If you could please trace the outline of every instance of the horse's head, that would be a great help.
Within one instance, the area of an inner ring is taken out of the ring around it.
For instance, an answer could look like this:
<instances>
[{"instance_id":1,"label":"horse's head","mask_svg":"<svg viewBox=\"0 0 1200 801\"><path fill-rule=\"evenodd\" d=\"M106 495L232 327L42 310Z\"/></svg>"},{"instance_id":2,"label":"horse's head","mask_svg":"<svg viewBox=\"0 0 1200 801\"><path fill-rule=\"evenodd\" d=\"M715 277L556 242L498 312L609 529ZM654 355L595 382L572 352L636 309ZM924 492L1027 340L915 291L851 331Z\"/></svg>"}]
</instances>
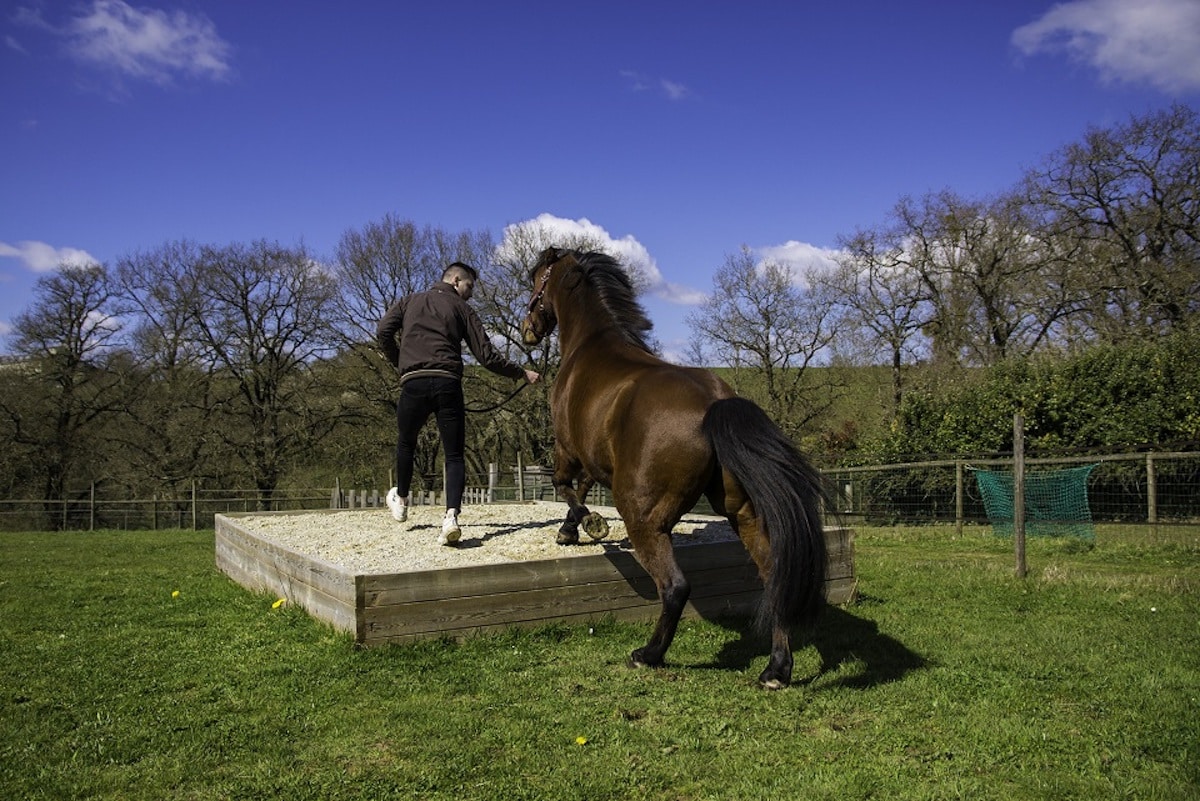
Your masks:
<instances>
[{"instance_id":1,"label":"horse's head","mask_svg":"<svg viewBox=\"0 0 1200 801\"><path fill-rule=\"evenodd\" d=\"M530 272L530 278L533 288L533 293L528 304L527 313L522 325L522 336L526 345L533 346L539 343L553 331L557 323L552 297L550 292L552 279L561 274L575 255L574 251L552 247L544 250Z\"/></svg>"}]
</instances>

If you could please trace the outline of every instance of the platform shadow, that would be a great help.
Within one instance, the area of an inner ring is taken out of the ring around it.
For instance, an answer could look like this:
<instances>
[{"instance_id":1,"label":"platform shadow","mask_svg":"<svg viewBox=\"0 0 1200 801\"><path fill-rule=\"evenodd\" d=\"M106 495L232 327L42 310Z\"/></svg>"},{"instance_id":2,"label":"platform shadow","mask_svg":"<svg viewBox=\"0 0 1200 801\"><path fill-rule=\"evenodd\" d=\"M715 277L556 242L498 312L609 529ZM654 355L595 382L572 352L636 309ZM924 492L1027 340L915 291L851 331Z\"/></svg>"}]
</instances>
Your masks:
<instances>
[{"instance_id":1,"label":"platform shadow","mask_svg":"<svg viewBox=\"0 0 1200 801\"><path fill-rule=\"evenodd\" d=\"M848 608L830 606L824 612L814 631L808 636L794 639L794 648L815 647L820 655L821 663L816 674L794 680L796 685L808 685L845 667L858 666L834 681L832 685L863 689L899 680L909 673L923 668L927 663L924 658L893 637L881 631L875 621L856 615ZM758 632L751 619L724 619L711 621L739 634L738 639L726 643L713 662L699 667L732 670L744 670L770 650L769 637ZM865 599L867 603L878 602L874 599Z\"/></svg>"}]
</instances>

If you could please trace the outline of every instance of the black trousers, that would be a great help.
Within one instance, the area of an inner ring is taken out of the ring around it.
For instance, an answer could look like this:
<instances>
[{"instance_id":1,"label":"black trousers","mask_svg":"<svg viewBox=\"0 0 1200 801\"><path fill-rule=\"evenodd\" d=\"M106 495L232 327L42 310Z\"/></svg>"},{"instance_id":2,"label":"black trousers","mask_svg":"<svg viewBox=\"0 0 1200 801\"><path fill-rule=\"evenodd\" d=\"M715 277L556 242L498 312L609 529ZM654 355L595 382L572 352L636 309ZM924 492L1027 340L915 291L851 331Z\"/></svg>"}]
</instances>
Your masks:
<instances>
[{"instance_id":1,"label":"black trousers","mask_svg":"<svg viewBox=\"0 0 1200 801\"><path fill-rule=\"evenodd\" d=\"M403 498L409 495L413 475L415 450L419 432L431 415L435 416L441 439L446 469L446 508L460 510L465 486L465 407L461 381L452 378L429 377L410 379L403 384L401 394L396 404L398 432L398 442L396 452L396 485L399 496Z\"/></svg>"}]
</instances>

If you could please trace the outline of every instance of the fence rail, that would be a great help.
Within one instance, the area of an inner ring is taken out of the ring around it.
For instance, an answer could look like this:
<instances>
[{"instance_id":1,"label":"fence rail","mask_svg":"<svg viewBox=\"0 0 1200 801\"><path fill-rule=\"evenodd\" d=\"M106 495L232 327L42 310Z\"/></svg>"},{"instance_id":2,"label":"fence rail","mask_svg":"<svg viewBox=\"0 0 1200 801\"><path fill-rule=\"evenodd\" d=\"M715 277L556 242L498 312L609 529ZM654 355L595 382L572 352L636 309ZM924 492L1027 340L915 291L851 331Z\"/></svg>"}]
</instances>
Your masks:
<instances>
[{"instance_id":1,"label":"fence rail","mask_svg":"<svg viewBox=\"0 0 1200 801\"><path fill-rule=\"evenodd\" d=\"M94 484L63 500L0 500L0 531L49 530L211 528L218 513L338 508L383 508L386 487L344 487L336 479L333 487L281 489L265 500L254 490L206 490L195 484L185 494L138 499L113 497ZM873 466L827 468L824 473L835 489L838 515L872 524L910 523L987 523L983 500L970 471L975 468L1011 469L1012 459L949 459ZM1200 452L1150 452L1086 457L1026 458L1028 470L1095 464L1088 480L1088 499L1092 519L1098 523L1130 523L1158 525L1200 525ZM521 466L501 472L493 465L488 474L471 476L463 504L557 499L549 467ZM442 503L441 491L413 491L412 503ZM587 500L594 505L612 505L611 493L597 485Z\"/></svg>"},{"instance_id":2,"label":"fence rail","mask_svg":"<svg viewBox=\"0 0 1200 801\"><path fill-rule=\"evenodd\" d=\"M190 491L172 496L161 495L146 499L114 497L93 484L62 500L23 499L19 500L0 500L0 531L46 530L143 529L196 529L213 528L216 514L239 512L312 510L334 508L383 508L387 489L375 487L343 487L339 479L332 488L281 488L265 499L255 490L206 490L193 483ZM492 467L487 475L470 476L463 500L464 505L539 500L558 500L551 482L551 469L541 466L526 466L503 472ZM419 505L444 503L444 494L438 490L413 490L410 502ZM588 501L598 505L611 505L611 494L605 488L594 487Z\"/></svg>"}]
</instances>

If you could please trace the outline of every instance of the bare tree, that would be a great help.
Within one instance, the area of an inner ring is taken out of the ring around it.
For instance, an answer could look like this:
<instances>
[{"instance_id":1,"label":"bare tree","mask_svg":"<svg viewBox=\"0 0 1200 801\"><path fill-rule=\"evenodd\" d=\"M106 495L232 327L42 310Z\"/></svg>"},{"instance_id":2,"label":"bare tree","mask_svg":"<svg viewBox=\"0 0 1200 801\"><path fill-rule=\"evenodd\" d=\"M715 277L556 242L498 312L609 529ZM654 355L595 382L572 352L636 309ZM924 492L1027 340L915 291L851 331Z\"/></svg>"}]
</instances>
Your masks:
<instances>
[{"instance_id":1,"label":"bare tree","mask_svg":"<svg viewBox=\"0 0 1200 801\"><path fill-rule=\"evenodd\" d=\"M844 328L838 342L846 338L869 351L867 363L878 363L879 351L883 351L891 372L892 414L899 408L904 388L904 368L916 362L921 343L920 333L929 313L918 275L911 267L910 256L896 230L861 230L839 241L841 254L834 272L815 277L826 289L830 298L842 311ZM847 336L851 331L861 332L862 336Z\"/></svg>"},{"instance_id":2,"label":"bare tree","mask_svg":"<svg viewBox=\"0 0 1200 801\"><path fill-rule=\"evenodd\" d=\"M330 325L335 287L332 278L302 247L290 248L259 241L249 246L236 244L222 248L202 247L198 278L196 319L197 343L216 368L225 394L217 398L217 407L227 420L215 430L244 459L264 505L270 500L287 468L333 428L341 414L339 387L323 385L324 372L313 367L331 356L337 341Z\"/></svg>"},{"instance_id":3,"label":"bare tree","mask_svg":"<svg viewBox=\"0 0 1200 801\"><path fill-rule=\"evenodd\" d=\"M216 411L214 363L197 343L198 316L203 310L200 296L201 250L194 242L178 241L121 258L112 272L116 306L129 327L130 351L146 389L126 407L127 421L115 433L128 452L131 472L149 485L147 491L180 491L193 479L212 478L219 466L235 458L220 449L218 438L205 435L210 431Z\"/></svg>"},{"instance_id":4,"label":"bare tree","mask_svg":"<svg viewBox=\"0 0 1200 801\"><path fill-rule=\"evenodd\" d=\"M1069 286L1054 287L1045 280L1046 251L1034 233L1018 199L1008 195L985 201L967 200L948 190L927 195L918 200L903 197L893 212L912 272L919 278L924 302L930 307L923 331L930 337L935 363L993 364L1007 357L1031 354L1047 340L1055 322L1074 308Z\"/></svg>"},{"instance_id":5,"label":"bare tree","mask_svg":"<svg viewBox=\"0 0 1200 801\"><path fill-rule=\"evenodd\" d=\"M0 406L10 443L19 446L40 472L42 497L51 501L65 500L68 480L81 478L80 471L98 469L105 421L117 414L127 401L121 346L121 324L114 314L108 268L100 264L62 264L57 271L37 280L32 307L15 320L13 351L23 364L21 390L0 397Z\"/></svg>"},{"instance_id":6,"label":"bare tree","mask_svg":"<svg viewBox=\"0 0 1200 801\"><path fill-rule=\"evenodd\" d=\"M1182 326L1200 310L1200 116L1192 109L1177 104L1168 110L1139 117L1109 129L1090 129L1081 141L1064 147L1026 177L1025 190L1046 228L1058 241L1058 249L1069 253L1090 270L1094 296L1088 310L1092 327L1105 339L1160 333Z\"/></svg>"},{"instance_id":7,"label":"bare tree","mask_svg":"<svg viewBox=\"0 0 1200 801\"><path fill-rule=\"evenodd\" d=\"M812 383L806 372L826 352L833 339L831 305L814 290L801 286L789 269L775 262L756 263L750 250L743 248L738 255L729 256L714 276L714 290L706 302L686 319L695 336L710 345L719 363L733 367L736 380L761 380L765 409L794 437L832 404L831 388Z\"/></svg>"}]
</instances>

